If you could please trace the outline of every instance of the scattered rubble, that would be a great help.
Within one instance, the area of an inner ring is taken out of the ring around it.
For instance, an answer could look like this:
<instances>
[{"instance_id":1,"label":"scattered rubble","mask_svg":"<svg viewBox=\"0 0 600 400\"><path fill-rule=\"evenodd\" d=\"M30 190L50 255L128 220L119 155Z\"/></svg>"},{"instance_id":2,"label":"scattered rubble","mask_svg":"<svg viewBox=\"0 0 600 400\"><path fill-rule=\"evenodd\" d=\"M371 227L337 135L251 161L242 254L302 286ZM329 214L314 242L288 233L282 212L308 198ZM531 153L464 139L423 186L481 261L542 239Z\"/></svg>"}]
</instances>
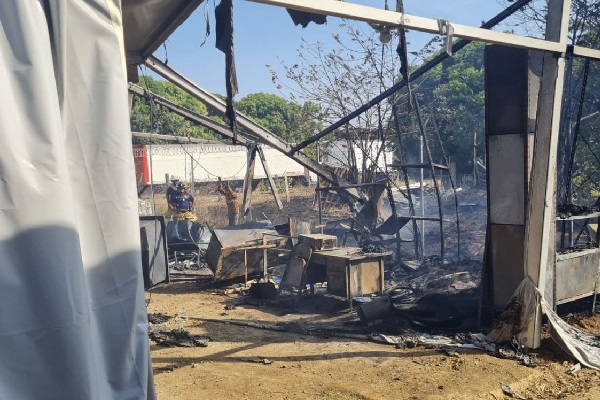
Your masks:
<instances>
[{"instance_id":1,"label":"scattered rubble","mask_svg":"<svg viewBox=\"0 0 600 400\"><path fill-rule=\"evenodd\" d=\"M576 376L579 371L581 370L581 363L578 363L574 365L566 372L570 375Z\"/></svg>"},{"instance_id":2,"label":"scattered rubble","mask_svg":"<svg viewBox=\"0 0 600 400\"><path fill-rule=\"evenodd\" d=\"M153 325L162 324L172 319L173 317L167 315L162 313L149 313L148 316L148 322Z\"/></svg>"},{"instance_id":3,"label":"scattered rubble","mask_svg":"<svg viewBox=\"0 0 600 400\"><path fill-rule=\"evenodd\" d=\"M263 357L258 356L256 357L252 357L240 358L240 361L247 362L263 364L268 365L272 364L272 361L268 359Z\"/></svg>"},{"instance_id":4,"label":"scattered rubble","mask_svg":"<svg viewBox=\"0 0 600 400\"><path fill-rule=\"evenodd\" d=\"M160 345L170 347L207 347L210 339L205 337L192 335L183 328L179 328L171 330L157 329L149 328L149 338Z\"/></svg>"},{"instance_id":5,"label":"scattered rubble","mask_svg":"<svg viewBox=\"0 0 600 400\"><path fill-rule=\"evenodd\" d=\"M510 386L504 383L500 383L502 391L506 396L520 400L528 400L523 396L514 391Z\"/></svg>"}]
</instances>

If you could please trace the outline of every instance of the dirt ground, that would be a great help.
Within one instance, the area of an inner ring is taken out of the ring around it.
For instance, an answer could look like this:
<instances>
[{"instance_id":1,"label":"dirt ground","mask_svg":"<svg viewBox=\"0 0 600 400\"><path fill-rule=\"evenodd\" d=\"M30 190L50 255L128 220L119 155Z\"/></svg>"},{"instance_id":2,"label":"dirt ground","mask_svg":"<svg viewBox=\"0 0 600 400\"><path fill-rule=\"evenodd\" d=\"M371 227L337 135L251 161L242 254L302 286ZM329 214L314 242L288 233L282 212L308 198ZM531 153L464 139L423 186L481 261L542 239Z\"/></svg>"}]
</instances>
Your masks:
<instances>
[{"instance_id":1,"label":"dirt ground","mask_svg":"<svg viewBox=\"0 0 600 400\"><path fill-rule=\"evenodd\" d=\"M534 368L519 365L515 360L500 359L479 351L471 350L450 354L427 348L398 349L392 345L380 344L316 329L331 326L356 325L356 314L348 312L346 302L320 294L307 298L294 313L284 306L257 303L247 296L231 294L222 289L200 288L197 283L175 283L158 287L147 295L149 313L162 313L175 317L164 324L167 329L184 328L192 334L210 337L209 346L195 348L163 347L151 342L151 348L157 393L161 400L212 399L443 399L507 399L500 387L502 382L527 399L600 399L600 372L584 368L574 376L567 373L573 362L558 349L550 339L546 339L537 356L540 365ZM577 317L576 322L579 327L600 334L600 315L589 317ZM286 331L272 330L283 323L299 328ZM252 324L259 327L242 326Z\"/></svg>"},{"instance_id":2,"label":"dirt ground","mask_svg":"<svg viewBox=\"0 0 600 400\"><path fill-rule=\"evenodd\" d=\"M508 399L501 389L502 382L526 399L600 400L600 372L584 368L575 375L567 373L574 363L547 337L535 356L540 365L534 368L521 365L515 360L498 358L481 351L470 350L451 353L425 347L403 348L370 341L367 335L354 333L361 330L356 312L349 312L346 301L319 292L314 296L306 296L298 309L292 309L287 298L275 304L259 302L243 294L190 282L157 286L147 295L148 313L162 313L174 318L160 326L167 330L183 328L192 334L210 338L207 348L162 347L150 341L157 393L160 400L235 399L424 399ZM484 253L486 194L470 191L461 194L460 201L468 206L461 211L461 254L478 266ZM270 193L254 192L255 212L263 213L275 223L283 223L290 215L313 221L318 217L312 206L314 192L298 185L292 189L291 202L286 204L286 212L277 211ZM214 227L226 225L224 198L216 194L213 187L199 188L196 210L199 218ZM568 316L570 324L600 335L600 316L588 313ZM427 245L435 253L440 245L436 224L429 224L426 234ZM452 253L456 249L457 236L450 225L447 246ZM344 208L327 213L327 218L343 217L347 212ZM164 193L156 195L158 212L164 206ZM451 216L453 205L450 201L445 214Z\"/></svg>"}]
</instances>

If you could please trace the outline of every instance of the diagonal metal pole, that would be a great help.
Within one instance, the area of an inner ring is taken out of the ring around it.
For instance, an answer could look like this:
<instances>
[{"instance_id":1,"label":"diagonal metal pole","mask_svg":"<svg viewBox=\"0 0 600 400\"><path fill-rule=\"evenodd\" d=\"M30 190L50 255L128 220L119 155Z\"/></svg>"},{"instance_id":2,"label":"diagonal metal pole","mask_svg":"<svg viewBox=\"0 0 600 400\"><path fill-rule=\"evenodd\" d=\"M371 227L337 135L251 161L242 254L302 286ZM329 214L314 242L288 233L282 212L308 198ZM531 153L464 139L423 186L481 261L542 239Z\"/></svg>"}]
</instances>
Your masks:
<instances>
[{"instance_id":1,"label":"diagonal metal pole","mask_svg":"<svg viewBox=\"0 0 600 400\"><path fill-rule=\"evenodd\" d=\"M297 152L339 128L403 88L407 86L407 81L402 80L369 101L357 109L315 135L293 147L289 153L290 154ZM533 0L520 0L515 3L488 21L481 25L481 29L491 29L532 1ZM415 71L411 73L411 80L415 80L423 75L434 67L450 57L447 53L443 52L434 58ZM456 42L452 47L453 54L460 50L473 41L464 39Z\"/></svg>"},{"instance_id":2,"label":"diagonal metal pole","mask_svg":"<svg viewBox=\"0 0 600 400\"><path fill-rule=\"evenodd\" d=\"M283 205L280 198L279 193L272 175L271 173L264 153L262 147L257 146L257 151L267 178L270 187L276 204L279 211L283 210Z\"/></svg>"}]
</instances>

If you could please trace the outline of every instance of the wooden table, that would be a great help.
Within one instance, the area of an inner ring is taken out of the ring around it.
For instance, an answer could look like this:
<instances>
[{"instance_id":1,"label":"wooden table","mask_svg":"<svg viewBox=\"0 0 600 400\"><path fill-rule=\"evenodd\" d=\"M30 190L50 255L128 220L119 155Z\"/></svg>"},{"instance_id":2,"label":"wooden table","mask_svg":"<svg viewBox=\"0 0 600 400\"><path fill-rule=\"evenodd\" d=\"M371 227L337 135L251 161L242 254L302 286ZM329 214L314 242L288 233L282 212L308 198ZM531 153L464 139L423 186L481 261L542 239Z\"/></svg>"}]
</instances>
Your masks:
<instances>
[{"instance_id":1,"label":"wooden table","mask_svg":"<svg viewBox=\"0 0 600 400\"><path fill-rule=\"evenodd\" d=\"M327 289L329 293L348 299L350 309L352 310L352 299L357 296L377 293L384 295L384 258L393 252L373 253L361 253L359 248L339 248L313 252L307 270L307 283L327 282Z\"/></svg>"}]
</instances>

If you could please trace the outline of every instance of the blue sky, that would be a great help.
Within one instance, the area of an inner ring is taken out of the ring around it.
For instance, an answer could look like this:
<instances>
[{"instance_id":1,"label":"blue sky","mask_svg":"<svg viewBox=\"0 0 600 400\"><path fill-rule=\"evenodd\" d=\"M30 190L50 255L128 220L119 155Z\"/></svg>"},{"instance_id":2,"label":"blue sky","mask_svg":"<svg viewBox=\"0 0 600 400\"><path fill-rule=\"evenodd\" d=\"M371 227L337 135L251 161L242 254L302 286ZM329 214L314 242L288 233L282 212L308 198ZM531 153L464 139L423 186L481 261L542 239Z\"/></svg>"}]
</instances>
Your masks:
<instances>
[{"instance_id":1,"label":"blue sky","mask_svg":"<svg viewBox=\"0 0 600 400\"><path fill-rule=\"evenodd\" d=\"M336 45L330 35L337 32L344 32L338 26L343 20L329 16L327 25L321 26L311 24L305 29L299 26L294 26L285 9L279 7L264 5L242 0L234 0L234 43L240 93L236 100L250 93L263 92L280 94L271 80L271 74L265 65L270 65L278 72L282 72L281 62L291 66L297 59L297 51L303 38L310 43L320 42L328 46ZM166 43L169 65L204 88L214 93L225 93L224 72L224 54L214 48L214 5L216 0L206 0L185 23L176 30ZM411 14L426 17L447 19L454 23L478 26L485 20L489 19L501 11L503 7L495 0L404 0L405 11ZM418 51L433 36L410 31L408 39L410 43L409 51ZM350 2L383 8L385 1L361 0L350 0ZM211 34L202 48L206 28L205 17L207 3L210 18ZM154 55L164 60L165 53L162 47ZM389 0L390 8L395 7L395 1Z\"/></svg>"}]
</instances>

